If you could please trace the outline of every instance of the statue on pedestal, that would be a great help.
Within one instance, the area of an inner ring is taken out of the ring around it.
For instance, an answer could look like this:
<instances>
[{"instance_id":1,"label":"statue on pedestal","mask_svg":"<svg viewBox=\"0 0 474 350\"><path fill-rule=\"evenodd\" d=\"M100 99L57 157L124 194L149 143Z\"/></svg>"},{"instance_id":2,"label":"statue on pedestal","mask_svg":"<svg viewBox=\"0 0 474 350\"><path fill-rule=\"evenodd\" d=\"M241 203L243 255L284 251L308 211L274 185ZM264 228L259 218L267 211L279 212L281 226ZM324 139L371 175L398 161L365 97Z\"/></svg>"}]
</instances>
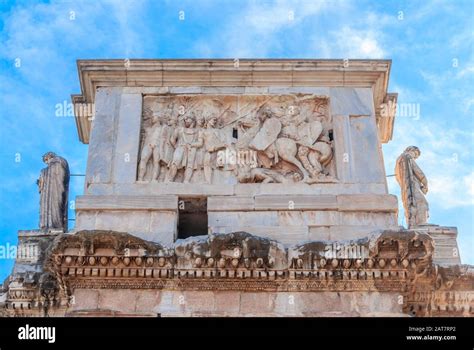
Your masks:
<instances>
[{"instance_id":1,"label":"statue on pedestal","mask_svg":"<svg viewBox=\"0 0 474 350\"><path fill-rule=\"evenodd\" d=\"M68 164L66 160L52 152L48 152L43 155L43 160L47 167L41 170L41 174L37 182L39 188L40 198L40 229L44 231L55 231L59 230L63 232L67 232L68 224L68 191L70 175Z\"/></svg>"},{"instance_id":2,"label":"statue on pedestal","mask_svg":"<svg viewBox=\"0 0 474 350\"><path fill-rule=\"evenodd\" d=\"M423 172L418 166L415 161L420 155L420 150L415 146L408 146L405 150L398 158L396 162L395 173L396 178L401 188L401 195L408 227L409 228L415 227L421 225L426 224L429 216L429 207L425 195L428 191L428 183L426 177Z\"/></svg>"}]
</instances>

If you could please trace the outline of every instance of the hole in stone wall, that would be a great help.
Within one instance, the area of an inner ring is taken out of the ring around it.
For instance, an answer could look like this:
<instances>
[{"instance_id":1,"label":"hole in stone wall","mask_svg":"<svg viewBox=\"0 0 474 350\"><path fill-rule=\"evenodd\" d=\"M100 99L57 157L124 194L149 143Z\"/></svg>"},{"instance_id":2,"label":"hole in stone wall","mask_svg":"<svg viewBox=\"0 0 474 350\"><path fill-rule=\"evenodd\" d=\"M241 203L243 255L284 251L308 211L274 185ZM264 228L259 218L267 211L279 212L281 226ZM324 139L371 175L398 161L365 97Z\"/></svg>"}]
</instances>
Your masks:
<instances>
[{"instance_id":1,"label":"hole in stone wall","mask_svg":"<svg viewBox=\"0 0 474 350\"><path fill-rule=\"evenodd\" d=\"M178 213L178 239L182 239L193 236L208 235L207 198L199 198L179 198L178 205L179 212Z\"/></svg>"},{"instance_id":2,"label":"hole in stone wall","mask_svg":"<svg viewBox=\"0 0 474 350\"><path fill-rule=\"evenodd\" d=\"M238 130L235 128L233 128L232 134L233 138L238 139Z\"/></svg>"},{"instance_id":3,"label":"hole in stone wall","mask_svg":"<svg viewBox=\"0 0 474 350\"><path fill-rule=\"evenodd\" d=\"M329 140L332 141L333 141L333 130L329 130L328 132Z\"/></svg>"}]
</instances>

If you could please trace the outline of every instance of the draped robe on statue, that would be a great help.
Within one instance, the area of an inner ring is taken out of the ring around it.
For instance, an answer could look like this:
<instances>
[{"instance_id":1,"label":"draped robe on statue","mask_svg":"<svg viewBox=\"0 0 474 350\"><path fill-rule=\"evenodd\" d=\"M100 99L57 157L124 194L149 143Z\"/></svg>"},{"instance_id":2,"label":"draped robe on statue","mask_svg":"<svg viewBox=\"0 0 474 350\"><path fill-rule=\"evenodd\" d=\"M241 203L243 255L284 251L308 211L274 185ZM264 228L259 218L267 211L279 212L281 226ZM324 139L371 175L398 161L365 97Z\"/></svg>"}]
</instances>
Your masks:
<instances>
[{"instance_id":1,"label":"draped robe on statue","mask_svg":"<svg viewBox=\"0 0 474 350\"><path fill-rule=\"evenodd\" d=\"M426 224L429 216L429 206L424 194L427 190L427 180L422 170L419 168L414 159L408 152L404 152L396 161L395 174L397 181L401 188L401 195L408 227L412 227L423 224Z\"/></svg>"},{"instance_id":2,"label":"draped robe on statue","mask_svg":"<svg viewBox=\"0 0 474 350\"><path fill-rule=\"evenodd\" d=\"M63 158L55 155L47 161L47 167L41 170L41 174L38 182L40 194L40 229L45 230L49 229L67 231L68 217L68 190L70 173L67 161Z\"/></svg>"}]
</instances>

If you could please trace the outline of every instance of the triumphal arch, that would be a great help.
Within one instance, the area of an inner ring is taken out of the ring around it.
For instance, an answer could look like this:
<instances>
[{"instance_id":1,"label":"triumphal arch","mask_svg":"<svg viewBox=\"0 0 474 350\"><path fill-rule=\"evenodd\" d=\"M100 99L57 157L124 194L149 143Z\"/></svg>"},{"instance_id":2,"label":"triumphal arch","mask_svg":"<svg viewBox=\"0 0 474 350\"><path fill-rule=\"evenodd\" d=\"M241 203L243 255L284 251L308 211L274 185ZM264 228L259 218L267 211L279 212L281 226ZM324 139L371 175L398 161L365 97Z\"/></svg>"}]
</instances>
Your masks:
<instances>
[{"instance_id":1,"label":"triumphal arch","mask_svg":"<svg viewBox=\"0 0 474 350\"><path fill-rule=\"evenodd\" d=\"M427 223L428 205L423 203L428 186L415 162L421 151L409 147L397 164L397 179L401 183L408 228L398 225L399 200L388 192L382 146L392 139L395 111L398 94L387 92L391 60L226 60L201 59L195 60L81 60L77 62L81 92L73 97L79 141L89 145L84 193L75 199L75 227L67 232L43 229L19 232L19 243L38 246L37 255L17 259L15 268L4 290L4 313L10 315L26 314L84 316L383 316L392 315L437 316L442 315L473 316L473 267L461 265L456 241L457 229Z\"/></svg>"}]
</instances>

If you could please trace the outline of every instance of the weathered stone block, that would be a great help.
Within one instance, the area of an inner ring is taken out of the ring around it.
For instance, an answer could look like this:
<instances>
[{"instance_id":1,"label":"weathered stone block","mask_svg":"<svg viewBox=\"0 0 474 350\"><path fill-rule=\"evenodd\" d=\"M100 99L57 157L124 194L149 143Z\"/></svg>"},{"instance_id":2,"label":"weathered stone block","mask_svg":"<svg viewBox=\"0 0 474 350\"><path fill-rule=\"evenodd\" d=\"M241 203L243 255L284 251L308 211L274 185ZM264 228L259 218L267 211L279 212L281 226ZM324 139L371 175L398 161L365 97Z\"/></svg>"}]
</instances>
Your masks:
<instances>
[{"instance_id":1,"label":"weathered stone block","mask_svg":"<svg viewBox=\"0 0 474 350\"><path fill-rule=\"evenodd\" d=\"M329 229L330 236L330 240L337 241L349 240L361 238L370 236L371 234L379 231L385 228L384 227L366 226L350 226L340 225L338 226L330 226Z\"/></svg>"},{"instance_id":2,"label":"weathered stone block","mask_svg":"<svg viewBox=\"0 0 474 350\"><path fill-rule=\"evenodd\" d=\"M300 195L302 196L282 195L259 195L255 197L255 210L324 210L337 209L337 203L336 196L327 195L309 196Z\"/></svg>"},{"instance_id":3,"label":"weathered stone block","mask_svg":"<svg viewBox=\"0 0 474 350\"><path fill-rule=\"evenodd\" d=\"M254 210L255 206L254 202L254 198L249 196L212 196L208 198L208 211L230 211L234 210L241 211L239 210L245 211L249 211Z\"/></svg>"},{"instance_id":4,"label":"weathered stone block","mask_svg":"<svg viewBox=\"0 0 474 350\"><path fill-rule=\"evenodd\" d=\"M372 94L372 90L369 88L349 88L345 87L343 88L335 87L329 89L330 97L331 113L339 115L374 115L374 107Z\"/></svg>"},{"instance_id":5,"label":"weathered stone block","mask_svg":"<svg viewBox=\"0 0 474 350\"><path fill-rule=\"evenodd\" d=\"M241 292L235 291L214 291L215 309L215 314L226 316L235 316L240 314L240 304Z\"/></svg>"},{"instance_id":6,"label":"weathered stone block","mask_svg":"<svg viewBox=\"0 0 474 350\"><path fill-rule=\"evenodd\" d=\"M126 313L131 313L136 312L136 294L134 290L120 289L100 289L99 292L98 305L98 309L106 310L111 311L118 311Z\"/></svg>"},{"instance_id":7,"label":"weathered stone block","mask_svg":"<svg viewBox=\"0 0 474 350\"><path fill-rule=\"evenodd\" d=\"M397 226L397 217L396 213L388 213L376 212L378 213L370 212L340 212L340 223L343 225L365 225L381 227L392 228Z\"/></svg>"},{"instance_id":8,"label":"weathered stone block","mask_svg":"<svg viewBox=\"0 0 474 350\"><path fill-rule=\"evenodd\" d=\"M331 235L330 234L330 227L328 226L312 226L310 227L309 228L308 239L311 240L330 240Z\"/></svg>"},{"instance_id":9,"label":"weathered stone block","mask_svg":"<svg viewBox=\"0 0 474 350\"><path fill-rule=\"evenodd\" d=\"M90 230L95 229L96 225L96 212L94 211L77 211L76 213L75 230Z\"/></svg>"},{"instance_id":10,"label":"weathered stone block","mask_svg":"<svg viewBox=\"0 0 474 350\"><path fill-rule=\"evenodd\" d=\"M133 196L116 195L108 196L103 196L96 195L92 196L78 196L76 200L76 209L81 211L86 210L171 210L176 211L178 208L178 197L170 195L164 196L143 196L139 195Z\"/></svg>"},{"instance_id":11,"label":"weathered stone block","mask_svg":"<svg viewBox=\"0 0 474 350\"><path fill-rule=\"evenodd\" d=\"M116 87L114 88L98 88L95 97L95 116L92 123L87 165L86 188L87 192L87 185L93 183L107 183L111 182L112 176L112 164L116 137L115 128L115 117L119 108L121 92L121 88Z\"/></svg>"},{"instance_id":12,"label":"weathered stone block","mask_svg":"<svg viewBox=\"0 0 474 350\"><path fill-rule=\"evenodd\" d=\"M265 314L270 314L274 310L275 306L275 296L270 293L241 293L241 299L240 312L242 316L253 316Z\"/></svg>"},{"instance_id":13,"label":"weathered stone block","mask_svg":"<svg viewBox=\"0 0 474 350\"><path fill-rule=\"evenodd\" d=\"M362 211L385 212L398 212L398 204L397 197L393 195L385 195L363 194L358 195L337 195L337 203L339 211Z\"/></svg>"},{"instance_id":14,"label":"weathered stone block","mask_svg":"<svg viewBox=\"0 0 474 350\"><path fill-rule=\"evenodd\" d=\"M150 313L157 304L160 304L161 300L161 291L147 289L141 290L136 291L136 312L141 313Z\"/></svg>"},{"instance_id":15,"label":"weathered stone block","mask_svg":"<svg viewBox=\"0 0 474 350\"><path fill-rule=\"evenodd\" d=\"M246 226L278 226L279 224L277 212L208 212L208 222L209 226L227 226L231 227Z\"/></svg>"},{"instance_id":16,"label":"weathered stone block","mask_svg":"<svg viewBox=\"0 0 474 350\"><path fill-rule=\"evenodd\" d=\"M71 299L71 304L72 310L94 310L98 309L99 303L99 290L87 289L81 289L77 288L74 292Z\"/></svg>"},{"instance_id":17,"label":"weathered stone block","mask_svg":"<svg viewBox=\"0 0 474 350\"><path fill-rule=\"evenodd\" d=\"M122 93L121 98L116 135L116 141L114 153L114 157L113 178L115 183L135 183L137 176L137 166L139 149L142 106L142 94L126 94Z\"/></svg>"}]
</instances>

